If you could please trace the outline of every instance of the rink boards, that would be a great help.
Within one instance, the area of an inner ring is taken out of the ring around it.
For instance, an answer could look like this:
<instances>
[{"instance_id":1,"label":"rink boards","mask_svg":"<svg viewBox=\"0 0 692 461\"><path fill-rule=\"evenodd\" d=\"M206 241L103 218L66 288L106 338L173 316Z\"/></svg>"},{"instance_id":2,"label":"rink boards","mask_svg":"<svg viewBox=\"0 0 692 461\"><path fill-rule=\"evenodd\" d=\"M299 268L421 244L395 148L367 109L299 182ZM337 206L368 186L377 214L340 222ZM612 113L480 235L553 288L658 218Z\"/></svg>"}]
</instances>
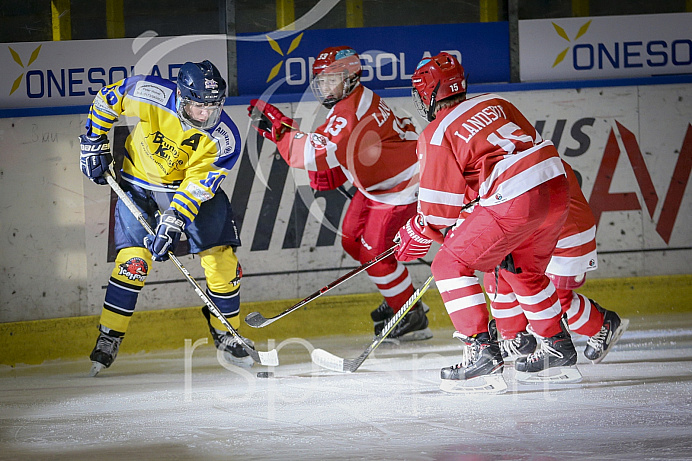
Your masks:
<instances>
[{"instance_id":1,"label":"rink boards","mask_svg":"<svg viewBox=\"0 0 692 461\"><path fill-rule=\"evenodd\" d=\"M598 217L599 270L590 273L588 279L659 276L692 273L692 204L687 186L692 162L692 84L673 84L502 92L522 110L547 140L551 139L582 179L582 187ZM114 257L109 248L111 222L110 189L92 184L79 171L77 136L83 130L85 114L0 118L0 137L3 244L2 259L5 279L0 289L0 323L98 315ZM288 169L270 144L260 144L249 126L244 100L231 98L226 110L239 126L244 141L243 156L222 186L232 200L240 224L243 246L237 250L244 271L242 303L303 298L358 265L341 250L337 226L348 204L339 192L312 193L305 171ZM138 304L138 312L194 306L202 304L172 264L155 264ZM299 120L305 130L316 128L327 114L306 96L276 106ZM411 116L419 130L426 125L413 109L411 97L385 97L397 114ZM330 295L373 293L372 283L363 274L333 291ZM203 280L198 258L187 256L181 259L196 278ZM114 131L113 145L117 148L132 121L121 120ZM414 282L421 283L430 271L424 263L411 266Z\"/></svg>"}]
</instances>

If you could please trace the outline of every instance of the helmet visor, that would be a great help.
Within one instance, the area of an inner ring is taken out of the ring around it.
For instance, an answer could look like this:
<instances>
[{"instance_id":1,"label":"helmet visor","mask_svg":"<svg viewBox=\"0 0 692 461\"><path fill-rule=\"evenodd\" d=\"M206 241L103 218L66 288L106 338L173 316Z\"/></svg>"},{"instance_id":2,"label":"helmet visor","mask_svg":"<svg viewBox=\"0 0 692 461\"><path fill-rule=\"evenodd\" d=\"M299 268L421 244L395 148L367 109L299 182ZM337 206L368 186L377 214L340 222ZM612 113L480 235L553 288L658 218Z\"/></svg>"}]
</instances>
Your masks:
<instances>
[{"instance_id":1,"label":"helmet visor","mask_svg":"<svg viewBox=\"0 0 692 461\"><path fill-rule=\"evenodd\" d=\"M204 129L208 129L215 126L219 122L223 106L223 101L218 101L210 103L204 103L193 101L188 98L182 98L179 103L178 108L178 112L179 118L185 122L197 128Z\"/></svg>"}]
</instances>

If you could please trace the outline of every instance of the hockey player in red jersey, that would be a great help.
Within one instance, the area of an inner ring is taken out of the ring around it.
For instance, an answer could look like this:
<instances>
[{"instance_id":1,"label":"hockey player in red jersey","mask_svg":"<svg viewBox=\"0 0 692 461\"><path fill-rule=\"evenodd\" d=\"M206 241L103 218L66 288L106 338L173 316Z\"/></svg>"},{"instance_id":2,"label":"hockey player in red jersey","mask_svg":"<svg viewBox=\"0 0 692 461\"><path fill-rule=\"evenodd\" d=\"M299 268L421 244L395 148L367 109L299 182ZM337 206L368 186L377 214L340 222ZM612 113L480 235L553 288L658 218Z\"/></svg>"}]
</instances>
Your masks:
<instances>
[{"instance_id":1,"label":"hockey player in red jersey","mask_svg":"<svg viewBox=\"0 0 692 461\"><path fill-rule=\"evenodd\" d=\"M580 380L581 376L575 367L577 355L568 332L562 330L560 303L555 288L545 272L568 212L569 188L563 164L551 142L543 140L531 124L511 102L497 95L487 94L467 99L465 71L453 55L441 53L435 57L422 59L412 77L414 100L420 112L430 121L417 142L421 173L420 179L419 212L397 234L400 244L395 256L402 262L425 256L434 240L442 244L430 268L456 331L454 335L464 343L464 357L461 363L441 370L441 389L453 392L465 391L504 392L507 387L502 375L504 364L499 345L488 333L488 311L483 291L474 271L491 272L496 268L512 288L534 332L541 337L541 351L516 360L517 379L529 380L562 378L561 382ZM465 220L457 225L462 207L471 192L479 202ZM443 230L451 227L445 236Z\"/></svg>"},{"instance_id":2,"label":"hockey player in red jersey","mask_svg":"<svg viewBox=\"0 0 692 461\"><path fill-rule=\"evenodd\" d=\"M325 122L313 132L300 131L294 120L284 115L277 107L260 100L253 100L248 110L251 117L259 110L272 126L253 125L263 136L276 144L281 155L291 167L307 169L313 189L320 190L336 189L348 180L357 188L342 223L342 245L347 254L363 264L394 245L393 240L399 228L416 213L419 167L416 154L417 132L409 119L397 117L382 99L360 83L361 67L360 59L354 50L345 46L325 48L315 59L311 87L316 97L329 111ZM415 291L407 268L392 256L367 269L367 273L385 299L371 314L375 327L375 334L379 334L387 319L393 316ZM431 337L424 303L418 302L389 336L402 340L423 340Z\"/></svg>"},{"instance_id":3,"label":"hockey player in red jersey","mask_svg":"<svg viewBox=\"0 0 692 461\"><path fill-rule=\"evenodd\" d=\"M612 348L627 328L629 320L621 319L617 313L603 308L596 302L582 295L575 293L574 290L584 285L587 271L597 270L596 230L595 219L583 194L576 176L568 164L564 163L570 186L570 200L568 216L560 234L557 246L548 266L546 274L556 287L563 313L566 317L570 331L589 337L584 353L586 357L594 363L599 363ZM491 311L498 331L503 357L511 359L533 353L537 347L536 339L527 330L528 323L516 297L508 283L498 274L497 281L494 273L486 273L484 277L484 285L491 301Z\"/></svg>"}]
</instances>

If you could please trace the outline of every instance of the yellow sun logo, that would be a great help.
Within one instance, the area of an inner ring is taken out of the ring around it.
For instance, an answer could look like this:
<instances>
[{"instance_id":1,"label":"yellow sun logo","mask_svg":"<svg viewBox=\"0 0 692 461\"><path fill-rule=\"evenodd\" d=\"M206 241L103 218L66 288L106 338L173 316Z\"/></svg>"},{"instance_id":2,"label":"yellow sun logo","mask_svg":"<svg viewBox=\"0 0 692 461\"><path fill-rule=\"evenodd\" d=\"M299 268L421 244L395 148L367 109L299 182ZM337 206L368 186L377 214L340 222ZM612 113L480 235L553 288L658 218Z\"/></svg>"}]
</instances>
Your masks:
<instances>
[{"instance_id":1,"label":"yellow sun logo","mask_svg":"<svg viewBox=\"0 0 692 461\"><path fill-rule=\"evenodd\" d=\"M285 55L284 54L279 45L275 40L268 36L267 37L269 43L272 49L282 56L288 56L292 52L298 47L304 33L302 33L296 37L292 40L290 45ZM270 81L278 75L284 63L283 59L273 67L270 72L266 82Z\"/></svg>"},{"instance_id":2,"label":"yellow sun logo","mask_svg":"<svg viewBox=\"0 0 692 461\"><path fill-rule=\"evenodd\" d=\"M576 35L573 40L575 41L586 33L592 21L592 19L580 27ZM553 22L553 26L559 36L566 40L570 43L572 43L564 29ZM563 61L569 51L570 47L568 47L558 54L552 67L556 67L559 63Z\"/></svg>"},{"instance_id":3,"label":"yellow sun logo","mask_svg":"<svg viewBox=\"0 0 692 461\"><path fill-rule=\"evenodd\" d=\"M24 72L22 72L18 78L14 81L9 94L12 95L19 87L24 76ZM10 52L14 61L18 63L23 69L26 69L18 53L10 47L8 46ZM27 67L33 63L37 58L39 54L42 45L39 45L32 53L26 66Z\"/></svg>"}]
</instances>

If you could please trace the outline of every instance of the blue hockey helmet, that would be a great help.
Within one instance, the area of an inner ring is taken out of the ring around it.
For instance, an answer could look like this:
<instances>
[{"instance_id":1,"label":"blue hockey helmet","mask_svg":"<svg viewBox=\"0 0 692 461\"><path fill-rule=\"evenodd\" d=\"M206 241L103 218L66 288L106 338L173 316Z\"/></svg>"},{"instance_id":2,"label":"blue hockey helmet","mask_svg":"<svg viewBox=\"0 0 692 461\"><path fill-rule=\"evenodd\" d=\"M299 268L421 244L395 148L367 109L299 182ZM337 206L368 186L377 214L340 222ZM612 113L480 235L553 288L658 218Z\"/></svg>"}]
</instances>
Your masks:
<instances>
[{"instance_id":1,"label":"blue hockey helmet","mask_svg":"<svg viewBox=\"0 0 692 461\"><path fill-rule=\"evenodd\" d=\"M178 96L177 101L177 112L180 119L186 123L201 129L207 129L216 125L219 120L225 98L226 83L218 69L210 61L206 60L198 63L187 62L180 68L177 79Z\"/></svg>"}]
</instances>

